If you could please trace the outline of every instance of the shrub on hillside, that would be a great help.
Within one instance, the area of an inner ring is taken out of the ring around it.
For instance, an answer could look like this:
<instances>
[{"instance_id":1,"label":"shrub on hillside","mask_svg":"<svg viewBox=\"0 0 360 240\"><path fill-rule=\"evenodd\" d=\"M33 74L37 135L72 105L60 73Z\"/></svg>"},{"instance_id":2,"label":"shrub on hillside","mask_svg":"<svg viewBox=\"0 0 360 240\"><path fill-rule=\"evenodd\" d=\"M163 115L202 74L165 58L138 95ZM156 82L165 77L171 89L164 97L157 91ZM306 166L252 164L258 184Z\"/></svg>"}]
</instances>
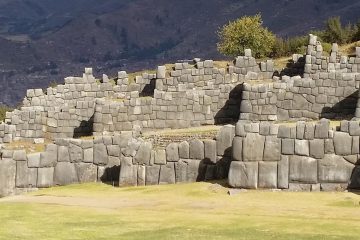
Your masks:
<instances>
[{"instance_id":1,"label":"shrub on hillside","mask_svg":"<svg viewBox=\"0 0 360 240\"><path fill-rule=\"evenodd\" d=\"M6 112L9 112L14 110L10 107L2 104L0 106L0 122L4 121L6 116Z\"/></svg>"},{"instance_id":2,"label":"shrub on hillside","mask_svg":"<svg viewBox=\"0 0 360 240\"><path fill-rule=\"evenodd\" d=\"M262 26L263 21L260 14L253 16L245 16L232 22L230 22L222 27L218 32L218 35L220 40L217 45L219 52L225 55L230 56L234 56L243 55L245 49L250 48L256 57L261 57L268 56L272 51L275 41L275 35L266 28Z\"/></svg>"}]
</instances>

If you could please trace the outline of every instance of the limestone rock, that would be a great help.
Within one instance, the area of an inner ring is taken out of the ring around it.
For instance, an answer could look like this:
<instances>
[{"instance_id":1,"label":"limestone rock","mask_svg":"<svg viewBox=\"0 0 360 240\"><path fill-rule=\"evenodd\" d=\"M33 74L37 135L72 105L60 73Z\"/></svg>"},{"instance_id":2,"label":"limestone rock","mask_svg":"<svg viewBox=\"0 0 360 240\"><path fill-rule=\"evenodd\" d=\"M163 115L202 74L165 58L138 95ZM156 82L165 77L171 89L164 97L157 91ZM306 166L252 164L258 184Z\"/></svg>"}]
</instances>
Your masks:
<instances>
[{"instance_id":1,"label":"limestone rock","mask_svg":"<svg viewBox=\"0 0 360 240\"><path fill-rule=\"evenodd\" d=\"M150 161L152 148L152 144L149 142L143 142L140 146L134 158L134 163L146 165L149 165Z\"/></svg>"},{"instance_id":2,"label":"limestone rock","mask_svg":"<svg viewBox=\"0 0 360 240\"><path fill-rule=\"evenodd\" d=\"M232 156L233 160L238 161L242 161L243 157L242 159L243 150L242 148L243 146L243 138L241 137L234 137L233 141L232 152Z\"/></svg>"},{"instance_id":3,"label":"limestone rock","mask_svg":"<svg viewBox=\"0 0 360 240\"><path fill-rule=\"evenodd\" d=\"M223 127L222 127L216 137L217 147L217 155L220 156L231 156L231 148L233 139L235 135L235 127L231 125L227 125Z\"/></svg>"},{"instance_id":4,"label":"limestone rock","mask_svg":"<svg viewBox=\"0 0 360 240\"><path fill-rule=\"evenodd\" d=\"M108 157L107 150L106 146L103 144L94 144L94 164L99 165L107 165L108 161Z\"/></svg>"},{"instance_id":5,"label":"limestone rock","mask_svg":"<svg viewBox=\"0 0 360 240\"><path fill-rule=\"evenodd\" d=\"M189 147L189 143L186 141L184 141L180 143L178 147L179 147L179 157L182 159L189 159L189 150L190 152Z\"/></svg>"},{"instance_id":6,"label":"limestone rock","mask_svg":"<svg viewBox=\"0 0 360 240\"><path fill-rule=\"evenodd\" d=\"M39 168L38 170L37 187L40 188L45 188L52 187L54 184L54 180L53 182L54 176L54 167L49 167L51 168Z\"/></svg>"},{"instance_id":7,"label":"limestone rock","mask_svg":"<svg viewBox=\"0 0 360 240\"><path fill-rule=\"evenodd\" d=\"M346 156L347 155L351 155L352 151L352 138L348 133L340 132L335 132L334 135L334 145L335 153L338 155Z\"/></svg>"},{"instance_id":8,"label":"limestone rock","mask_svg":"<svg viewBox=\"0 0 360 240\"><path fill-rule=\"evenodd\" d=\"M79 164L75 164L77 173L78 175L79 182L81 183L96 182L97 180L97 169L96 165L89 163L77 163Z\"/></svg>"},{"instance_id":9,"label":"limestone rock","mask_svg":"<svg viewBox=\"0 0 360 240\"><path fill-rule=\"evenodd\" d=\"M277 173L278 169L277 162L259 162L259 172L258 187L261 188L265 188L276 189L277 187Z\"/></svg>"},{"instance_id":10,"label":"limestone rock","mask_svg":"<svg viewBox=\"0 0 360 240\"><path fill-rule=\"evenodd\" d=\"M161 165L160 170L159 184L175 184L175 164L170 162L165 165Z\"/></svg>"},{"instance_id":11,"label":"limestone rock","mask_svg":"<svg viewBox=\"0 0 360 240\"><path fill-rule=\"evenodd\" d=\"M243 141L243 160L246 161L262 161L263 159L264 146L265 142L265 137L260 135L256 133L248 133L246 137Z\"/></svg>"},{"instance_id":12,"label":"limestone rock","mask_svg":"<svg viewBox=\"0 0 360 240\"><path fill-rule=\"evenodd\" d=\"M204 143L201 141L197 139L192 139L189 144L190 150L190 159L204 160Z\"/></svg>"},{"instance_id":13,"label":"limestone rock","mask_svg":"<svg viewBox=\"0 0 360 240\"><path fill-rule=\"evenodd\" d=\"M289 177L290 181L296 182L307 183L317 183L318 176L317 173L317 160L309 157L302 156L298 156L294 155L295 156L290 156L290 164Z\"/></svg>"},{"instance_id":14,"label":"limestone rock","mask_svg":"<svg viewBox=\"0 0 360 240\"><path fill-rule=\"evenodd\" d=\"M175 162L179 161L180 157L179 159L179 147L178 143L170 143L166 148L166 153L167 161L170 162Z\"/></svg>"},{"instance_id":15,"label":"limestone rock","mask_svg":"<svg viewBox=\"0 0 360 240\"><path fill-rule=\"evenodd\" d=\"M36 187L37 175L37 169L35 168L28 168L28 166L26 162L24 161L18 161L16 164L16 187L23 188L34 188Z\"/></svg>"},{"instance_id":16,"label":"limestone rock","mask_svg":"<svg viewBox=\"0 0 360 240\"><path fill-rule=\"evenodd\" d=\"M132 164L132 158L128 157L124 157L121 162L120 172L119 181L119 185L120 187L131 186L136 186L137 184L137 166Z\"/></svg>"},{"instance_id":17,"label":"limestone rock","mask_svg":"<svg viewBox=\"0 0 360 240\"><path fill-rule=\"evenodd\" d=\"M266 136L265 142L264 155L263 160L266 161L280 161L281 149L280 139L275 136Z\"/></svg>"},{"instance_id":18,"label":"limestone rock","mask_svg":"<svg viewBox=\"0 0 360 240\"><path fill-rule=\"evenodd\" d=\"M0 161L0 197L4 197L15 193L15 188L16 168L16 162L10 159L3 159L1 160Z\"/></svg>"},{"instance_id":19,"label":"limestone rock","mask_svg":"<svg viewBox=\"0 0 360 240\"><path fill-rule=\"evenodd\" d=\"M238 188L256 189L258 185L258 163L256 162L238 162L234 161L231 163L228 180L231 187Z\"/></svg>"},{"instance_id":20,"label":"limestone rock","mask_svg":"<svg viewBox=\"0 0 360 240\"><path fill-rule=\"evenodd\" d=\"M152 166L146 166L146 185L155 185L159 184L159 183L160 165L154 165Z\"/></svg>"},{"instance_id":21,"label":"limestone rock","mask_svg":"<svg viewBox=\"0 0 360 240\"><path fill-rule=\"evenodd\" d=\"M329 183L346 183L350 181L351 175L354 168L354 165L346 161L343 157L335 155L325 155L324 159L319 160L319 181Z\"/></svg>"},{"instance_id":22,"label":"limestone rock","mask_svg":"<svg viewBox=\"0 0 360 240\"><path fill-rule=\"evenodd\" d=\"M78 183L78 177L77 172L75 166L75 164L67 162L58 162L56 165L54 173L54 185L58 185L63 186L61 185L66 185L74 183Z\"/></svg>"}]
</instances>

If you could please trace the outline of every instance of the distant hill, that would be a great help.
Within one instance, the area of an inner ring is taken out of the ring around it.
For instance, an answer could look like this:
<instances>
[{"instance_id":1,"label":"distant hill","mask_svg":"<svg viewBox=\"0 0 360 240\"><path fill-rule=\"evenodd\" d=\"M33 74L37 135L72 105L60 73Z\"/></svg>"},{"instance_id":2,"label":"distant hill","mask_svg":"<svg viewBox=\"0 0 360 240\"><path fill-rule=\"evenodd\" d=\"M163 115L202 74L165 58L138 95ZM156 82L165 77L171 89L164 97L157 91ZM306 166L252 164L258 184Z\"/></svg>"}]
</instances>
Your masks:
<instances>
[{"instance_id":1,"label":"distant hill","mask_svg":"<svg viewBox=\"0 0 360 240\"><path fill-rule=\"evenodd\" d=\"M310 30L322 27L325 20L331 16L341 16L344 23L358 21L360 9L360 2L356 0L192 0L65 0L58 1L49 0L0 0L0 102L14 105L22 99L27 88L46 87L51 82L56 81L61 82L66 75L80 75L84 66L94 66L96 74L107 73L114 74L121 69L131 71L146 68L152 68L161 63L197 57L219 59L224 57L216 52L216 30L229 21L245 15L252 15L260 12L263 16L264 24L279 35L288 36L306 33Z\"/></svg>"}]
</instances>

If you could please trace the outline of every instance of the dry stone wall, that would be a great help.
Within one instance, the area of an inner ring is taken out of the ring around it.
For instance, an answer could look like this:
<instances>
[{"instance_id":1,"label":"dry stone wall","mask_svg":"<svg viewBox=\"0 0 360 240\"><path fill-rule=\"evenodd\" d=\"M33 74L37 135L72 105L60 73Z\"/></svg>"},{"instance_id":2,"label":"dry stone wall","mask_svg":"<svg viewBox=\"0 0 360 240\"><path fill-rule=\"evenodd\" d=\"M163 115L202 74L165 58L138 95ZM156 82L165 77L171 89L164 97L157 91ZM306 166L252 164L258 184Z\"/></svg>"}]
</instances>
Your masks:
<instances>
[{"instance_id":1,"label":"dry stone wall","mask_svg":"<svg viewBox=\"0 0 360 240\"><path fill-rule=\"evenodd\" d=\"M263 63L256 63L255 58L251 57L251 51L247 51L247 56L237 58L231 66L224 68L216 68L212 60L201 61L197 58L193 64L185 63L176 63L170 71L164 66L159 66L156 73L144 73L140 76L136 76L134 81L123 71L119 72L117 78L111 80L105 74L100 81L94 78L91 68L86 68L83 77L69 77L65 79L65 84L47 88L45 92L40 89L32 89L28 90L21 109L7 113L5 124L0 125L0 142L7 143L17 139L56 138L68 138L94 134L100 135L104 132L131 130L136 126L147 129L180 128L208 124L233 122L238 120L241 97L241 88L237 86L246 80L257 80L271 77L273 73L273 63L269 60Z\"/></svg>"},{"instance_id":2,"label":"dry stone wall","mask_svg":"<svg viewBox=\"0 0 360 240\"><path fill-rule=\"evenodd\" d=\"M295 191L330 191L360 188L359 144L360 128L358 121L342 121L340 127L332 128L329 120L323 119L316 123L300 121L295 126L279 125L267 122L255 123L240 121L236 126L236 135L233 141L232 152L233 159L229 172L229 183L231 187L255 189L259 188L272 189L283 189Z\"/></svg>"},{"instance_id":3,"label":"dry stone wall","mask_svg":"<svg viewBox=\"0 0 360 240\"><path fill-rule=\"evenodd\" d=\"M5 196L36 189L69 184L91 182L106 182L114 185L127 186L138 186L164 184L171 184L183 182L193 182L207 180L226 179L231 159L231 150L232 141L235 135L235 126L228 125L222 128L215 139L200 140L196 139L179 143L171 143L164 147L154 147L151 141L146 141L139 137L136 132L125 132L111 136L99 136L92 139L67 139L59 138L52 144L47 144L45 152L33 153L28 153L24 150L1 150L0 171L0 196Z\"/></svg>"}]
</instances>

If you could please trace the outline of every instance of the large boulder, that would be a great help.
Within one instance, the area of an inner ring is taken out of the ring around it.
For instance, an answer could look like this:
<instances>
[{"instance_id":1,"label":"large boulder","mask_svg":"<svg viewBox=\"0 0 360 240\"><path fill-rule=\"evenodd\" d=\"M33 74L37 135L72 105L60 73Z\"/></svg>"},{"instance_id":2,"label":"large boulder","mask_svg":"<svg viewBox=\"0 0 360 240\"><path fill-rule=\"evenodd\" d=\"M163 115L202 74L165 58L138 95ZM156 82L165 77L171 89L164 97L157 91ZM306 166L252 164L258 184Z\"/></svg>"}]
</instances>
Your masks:
<instances>
[{"instance_id":1,"label":"large boulder","mask_svg":"<svg viewBox=\"0 0 360 240\"><path fill-rule=\"evenodd\" d=\"M56 165L58 152L57 151L57 145L53 144L48 144L46 147L46 148L45 152L42 152L41 155L40 163L40 167L53 167Z\"/></svg>"},{"instance_id":2,"label":"large boulder","mask_svg":"<svg viewBox=\"0 0 360 240\"><path fill-rule=\"evenodd\" d=\"M94 164L99 165L107 165L109 160L108 158L107 149L105 145L101 143L99 144L94 144L94 158L93 160Z\"/></svg>"},{"instance_id":3,"label":"large boulder","mask_svg":"<svg viewBox=\"0 0 360 240\"><path fill-rule=\"evenodd\" d=\"M54 167L49 167L51 168L39 168L38 170L37 187L39 188L43 188L52 187L54 184Z\"/></svg>"},{"instance_id":4,"label":"large boulder","mask_svg":"<svg viewBox=\"0 0 360 240\"><path fill-rule=\"evenodd\" d=\"M56 165L54 173L54 184L57 185L66 185L74 183L78 183L78 177L76 169L74 163L64 162L58 162Z\"/></svg>"},{"instance_id":5,"label":"large boulder","mask_svg":"<svg viewBox=\"0 0 360 240\"><path fill-rule=\"evenodd\" d=\"M335 132L334 135L334 147L336 155L343 155L341 156L351 155L352 153L352 138L348 133L342 132Z\"/></svg>"},{"instance_id":6,"label":"large boulder","mask_svg":"<svg viewBox=\"0 0 360 240\"><path fill-rule=\"evenodd\" d=\"M140 146L134 158L134 163L146 165L149 165L150 161L152 148L152 144L149 142L143 142Z\"/></svg>"},{"instance_id":7,"label":"large boulder","mask_svg":"<svg viewBox=\"0 0 360 240\"><path fill-rule=\"evenodd\" d=\"M175 164L170 162L165 165L161 165L160 170L159 184L174 184L175 182Z\"/></svg>"},{"instance_id":8,"label":"large boulder","mask_svg":"<svg viewBox=\"0 0 360 240\"><path fill-rule=\"evenodd\" d=\"M286 155L282 156L281 155L281 159L278 164L278 176L277 187L280 189L288 189L289 187L289 156L284 156Z\"/></svg>"},{"instance_id":9,"label":"large boulder","mask_svg":"<svg viewBox=\"0 0 360 240\"><path fill-rule=\"evenodd\" d=\"M198 139L194 139L189 142L190 149L190 159L204 160L204 143Z\"/></svg>"},{"instance_id":10,"label":"large boulder","mask_svg":"<svg viewBox=\"0 0 360 240\"><path fill-rule=\"evenodd\" d=\"M146 166L146 185L155 185L159 184L159 180L160 166L158 165L154 165L150 166Z\"/></svg>"},{"instance_id":11,"label":"large boulder","mask_svg":"<svg viewBox=\"0 0 360 240\"><path fill-rule=\"evenodd\" d=\"M34 188L36 187L37 177L37 169L35 168L28 168L27 162L23 161L18 161L16 164L16 187L21 188Z\"/></svg>"},{"instance_id":12,"label":"large boulder","mask_svg":"<svg viewBox=\"0 0 360 240\"><path fill-rule=\"evenodd\" d=\"M232 159L236 161L242 161L243 157L242 158L243 152L243 148L242 150L243 144L243 138L241 137L234 137L233 141L232 150Z\"/></svg>"},{"instance_id":13,"label":"large boulder","mask_svg":"<svg viewBox=\"0 0 360 240\"><path fill-rule=\"evenodd\" d=\"M14 194L15 190L15 186L16 168L16 162L10 159L4 159L0 160L0 197L2 197Z\"/></svg>"},{"instance_id":14,"label":"large boulder","mask_svg":"<svg viewBox=\"0 0 360 240\"><path fill-rule=\"evenodd\" d=\"M302 156L298 156L294 155L296 156L290 156L290 168L289 175L290 181L296 182L307 183L317 183L318 178L317 173L317 160L309 157Z\"/></svg>"},{"instance_id":15,"label":"large boulder","mask_svg":"<svg viewBox=\"0 0 360 240\"><path fill-rule=\"evenodd\" d=\"M179 144L177 143L170 143L166 148L166 157L168 162L175 162L179 161L180 157L179 156Z\"/></svg>"},{"instance_id":16,"label":"large boulder","mask_svg":"<svg viewBox=\"0 0 360 240\"><path fill-rule=\"evenodd\" d=\"M266 161L278 161L280 160L281 150L281 146L280 139L275 136L266 136L265 142L264 155L263 160Z\"/></svg>"},{"instance_id":17,"label":"large boulder","mask_svg":"<svg viewBox=\"0 0 360 240\"><path fill-rule=\"evenodd\" d=\"M256 162L239 162L233 161L231 164L229 172L228 180L231 187L237 188L241 188L256 189L258 185L258 163Z\"/></svg>"},{"instance_id":18,"label":"large boulder","mask_svg":"<svg viewBox=\"0 0 360 240\"><path fill-rule=\"evenodd\" d=\"M216 141L214 140L204 140L204 148L205 152L204 157L205 160L216 164L217 158Z\"/></svg>"},{"instance_id":19,"label":"large boulder","mask_svg":"<svg viewBox=\"0 0 360 240\"><path fill-rule=\"evenodd\" d=\"M189 148L189 143L186 141L182 141L184 142L181 142L178 146L179 157L182 159L189 159L189 155L190 153L189 154L190 149L189 151L190 146Z\"/></svg>"},{"instance_id":20,"label":"large boulder","mask_svg":"<svg viewBox=\"0 0 360 240\"><path fill-rule=\"evenodd\" d=\"M325 155L324 159L319 160L319 181L321 182L332 183L347 183L350 181L353 170L355 166L352 164L346 161L343 157L336 155Z\"/></svg>"},{"instance_id":21,"label":"large boulder","mask_svg":"<svg viewBox=\"0 0 360 240\"><path fill-rule=\"evenodd\" d=\"M259 172L258 187L261 188L268 188L273 189L277 188L277 175L278 169L277 162L259 162Z\"/></svg>"},{"instance_id":22,"label":"large boulder","mask_svg":"<svg viewBox=\"0 0 360 240\"><path fill-rule=\"evenodd\" d=\"M97 181L97 169L96 165L89 163L79 163L75 165L78 174L78 178L80 183L95 182Z\"/></svg>"},{"instance_id":23,"label":"large boulder","mask_svg":"<svg viewBox=\"0 0 360 240\"><path fill-rule=\"evenodd\" d=\"M243 141L243 161L262 161L263 159L264 146L265 142L265 137L260 135L256 133L248 133L246 137Z\"/></svg>"},{"instance_id":24,"label":"large boulder","mask_svg":"<svg viewBox=\"0 0 360 240\"><path fill-rule=\"evenodd\" d=\"M137 186L137 166L132 164L132 158L130 157L123 157L121 161L120 173L119 180L119 185L120 187L129 186Z\"/></svg>"}]
</instances>

